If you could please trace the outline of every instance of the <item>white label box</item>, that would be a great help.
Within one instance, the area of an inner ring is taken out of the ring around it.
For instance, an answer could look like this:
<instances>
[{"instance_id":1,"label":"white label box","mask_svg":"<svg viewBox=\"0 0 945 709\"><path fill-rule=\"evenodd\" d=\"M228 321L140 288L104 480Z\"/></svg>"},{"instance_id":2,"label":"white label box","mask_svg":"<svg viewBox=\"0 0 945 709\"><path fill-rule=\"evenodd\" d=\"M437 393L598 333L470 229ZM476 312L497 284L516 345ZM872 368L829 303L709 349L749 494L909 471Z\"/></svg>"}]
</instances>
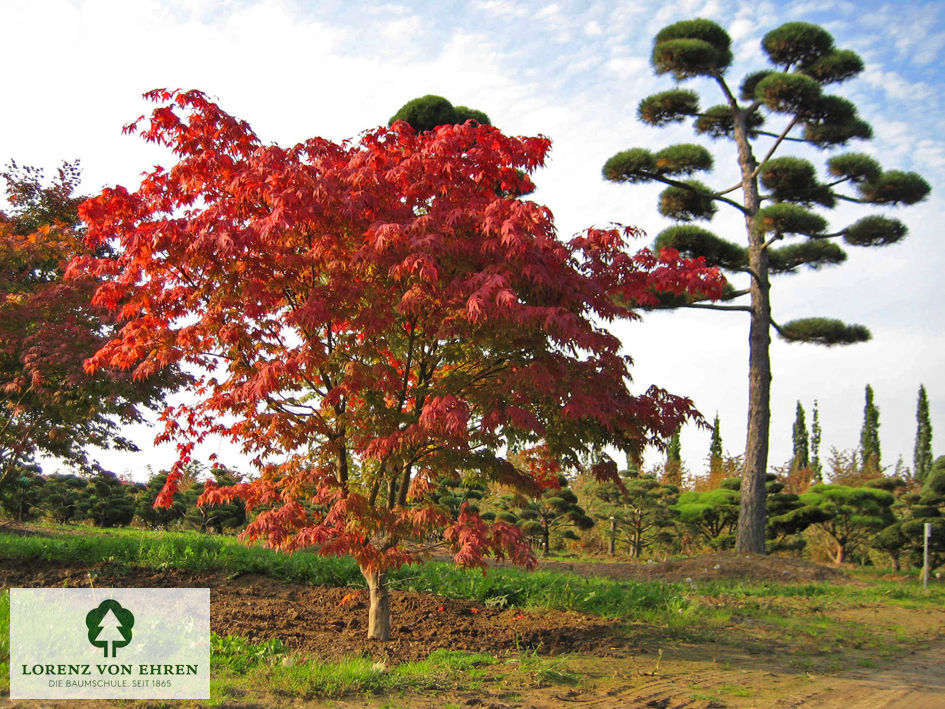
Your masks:
<instances>
[{"instance_id":1,"label":"white label box","mask_svg":"<svg viewBox=\"0 0 945 709\"><path fill-rule=\"evenodd\" d=\"M11 588L10 593L10 699L201 699L209 697L210 675L210 589L176 588Z\"/></svg>"}]
</instances>

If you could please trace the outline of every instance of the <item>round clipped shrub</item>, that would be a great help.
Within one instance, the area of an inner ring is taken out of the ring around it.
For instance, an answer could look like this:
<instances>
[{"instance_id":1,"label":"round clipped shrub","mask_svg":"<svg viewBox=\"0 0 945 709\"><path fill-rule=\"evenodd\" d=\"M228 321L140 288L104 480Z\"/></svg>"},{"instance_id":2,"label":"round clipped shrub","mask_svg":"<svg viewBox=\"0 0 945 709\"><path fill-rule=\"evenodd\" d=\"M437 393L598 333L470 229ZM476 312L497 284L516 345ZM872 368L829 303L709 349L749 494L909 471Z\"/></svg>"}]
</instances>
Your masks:
<instances>
[{"instance_id":1,"label":"round clipped shrub","mask_svg":"<svg viewBox=\"0 0 945 709\"><path fill-rule=\"evenodd\" d=\"M858 153L846 153L829 158L827 163L829 174L838 177L846 177L857 183L862 182L872 182L878 179L882 173L882 168L876 160L866 154Z\"/></svg>"},{"instance_id":2,"label":"round clipped shrub","mask_svg":"<svg viewBox=\"0 0 945 709\"><path fill-rule=\"evenodd\" d=\"M660 193L658 210L665 216L682 221L691 221L695 219L711 219L718 210L711 197L713 191L702 183L695 180L688 180L684 182L689 187L670 186Z\"/></svg>"},{"instance_id":3,"label":"round clipped shrub","mask_svg":"<svg viewBox=\"0 0 945 709\"><path fill-rule=\"evenodd\" d=\"M739 91L740 98L745 101L751 101L755 98L755 94L758 83L769 76L778 72L771 70L762 70L750 73L743 78Z\"/></svg>"},{"instance_id":4,"label":"round clipped shrub","mask_svg":"<svg viewBox=\"0 0 945 709\"><path fill-rule=\"evenodd\" d=\"M827 229L827 223L824 218L797 205L788 203L779 203L760 209L755 217L756 223L762 227L765 232L769 232L785 234L799 234L813 236L822 234Z\"/></svg>"},{"instance_id":5,"label":"round clipped shrub","mask_svg":"<svg viewBox=\"0 0 945 709\"><path fill-rule=\"evenodd\" d=\"M793 157L783 157L770 160L762 166L759 175L761 184L778 198L783 199L808 189L812 183L816 183L816 172L812 164L806 160Z\"/></svg>"},{"instance_id":6,"label":"round clipped shrub","mask_svg":"<svg viewBox=\"0 0 945 709\"><path fill-rule=\"evenodd\" d=\"M638 116L640 120L654 126L661 126L680 121L687 117L699 113L698 98L696 92L685 90L671 90L651 95L643 99L638 106Z\"/></svg>"},{"instance_id":7,"label":"round clipped shrub","mask_svg":"<svg viewBox=\"0 0 945 709\"><path fill-rule=\"evenodd\" d=\"M491 125L491 121L487 114L481 111L463 106L455 106L455 115L456 123L464 123L468 120L473 120L480 124L487 125Z\"/></svg>"},{"instance_id":8,"label":"round clipped shrub","mask_svg":"<svg viewBox=\"0 0 945 709\"><path fill-rule=\"evenodd\" d=\"M692 225L677 225L660 232L655 241L655 249L674 248L687 258L704 257L707 265L719 267L730 270L737 270L747 266L747 250L739 245L727 241L700 227Z\"/></svg>"},{"instance_id":9,"label":"round clipped shrub","mask_svg":"<svg viewBox=\"0 0 945 709\"><path fill-rule=\"evenodd\" d=\"M676 144L660 150L654 155L656 168L660 174L669 176L678 175L688 176L694 172L711 170L713 163L713 158L705 147L694 144Z\"/></svg>"},{"instance_id":10,"label":"round clipped shrub","mask_svg":"<svg viewBox=\"0 0 945 709\"><path fill-rule=\"evenodd\" d=\"M859 185L859 190L863 197L873 204L901 204L910 205L920 201L928 195L931 189L927 181L916 173L892 170L882 173L880 177L871 182L865 182Z\"/></svg>"},{"instance_id":11,"label":"round clipped shrub","mask_svg":"<svg viewBox=\"0 0 945 709\"><path fill-rule=\"evenodd\" d=\"M823 85L829 83L840 82L853 77L863 71L864 67L863 61L855 52L848 50L835 50L820 57L811 63L803 67L802 71Z\"/></svg>"},{"instance_id":12,"label":"round clipped shrub","mask_svg":"<svg viewBox=\"0 0 945 709\"><path fill-rule=\"evenodd\" d=\"M800 74L774 72L760 80L755 87L755 98L763 102L771 111L791 113L803 112L821 97L821 89L819 84L809 77Z\"/></svg>"},{"instance_id":13,"label":"round clipped shrub","mask_svg":"<svg viewBox=\"0 0 945 709\"><path fill-rule=\"evenodd\" d=\"M407 102L388 120L388 126L400 120L405 121L418 132L433 130L436 126L456 123L456 111L452 104L442 96L434 95L426 95Z\"/></svg>"},{"instance_id":14,"label":"round clipped shrub","mask_svg":"<svg viewBox=\"0 0 945 709\"><path fill-rule=\"evenodd\" d=\"M808 122L817 122L827 124L844 124L858 119L855 105L847 99L834 95L822 95L808 105L804 111L804 116Z\"/></svg>"},{"instance_id":15,"label":"round clipped shrub","mask_svg":"<svg viewBox=\"0 0 945 709\"><path fill-rule=\"evenodd\" d=\"M655 158L650 151L639 148L634 148L616 154L607 160L602 170L603 177L609 181L622 182L644 182L650 179L657 171Z\"/></svg>"},{"instance_id":16,"label":"round clipped shrub","mask_svg":"<svg viewBox=\"0 0 945 709\"><path fill-rule=\"evenodd\" d=\"M825 148L834 145L842 145L852 139L870 139L872 135L872 127L864 121L859 119L855 119L841 124L817 123L809 123L805 124L804 139L818 147Z\"/></svg>"},{"instance_id":17,"label":"round clipped shrub","mask_svg":"<svg viewBox=\"0 0 945 709\"><path fill-rule=\"evenodd\" d=\"M779 334L787 341L806 342L827 346L851 344L868 341L871 337L869 330L864 326L855 324L847 324L835 319L821 318L808 318L791 321L783 325Z\"/></svg>"},{"instance_id":18,"label":"round clipped shrub","mask_svg":"<svg viewBox=\"0 0 945 709\"><path fill-rule=\"evenodd\" d=\"M694 122L696 132L707 135L712 138L730 137L734 136L734 119L731 108L723 103L712 107L702 113ZM746 116L746 125L750 137L754 136L756 131L764 122L764 117L756 110Z\"/></svg>"},{"instance_id":19,"label":"round clipped shrub","mask_svg":"<svg viewBox=\"0 0 945 709\"><path fill-rule=\"evenodd\" d=\"M786 67L810 64L833 49L833 38L827 31L817 25L801 22L789 22L767 33L762 40L762 47L774 64Z\"/></svg>"},{"instance_id":20,"label":"round clipped shrub","mask_svg":"<svg viewBox=\"0 0 945 709\"><path fill-rule=\"evenodd\" d=\"M651 62L657 74L670 73L678 80L710 74L716 69L719 63L719 55L716 49L706 42L696 39L676 39L658 43L654 47L651 58Z\"/></svg>"},{"instance_id":21,"label":"round clipped shrub","mask_svg":"<svg viewBox=\"0 0 945 709\"><path fill-rule=\"evenodd\" d=\"M711 47L715 51L713 69L721 71L728 67L732 61L731 40L727 32L719 25L709 20L699 18L695 19L680 21L663 28L655 37L655 46L677 40L694 40L703 42ZM653 62L659 74L664 72L659 71L660 67ZM663 71L671 71L674 69L667 69Z\"/></svg>"},{"instance_id":22,"label":"round clipped shrub","mask_svg":"<svg viewBox=\"0 0 945 709\"><path fill-rule=\"evenodd\" d=\"M815 270L828 265L836 265L844 262L847 256L843 249L833 242L817 240L793 244L775 249L770 249L768 253L770 271L774 273L793 273L802 265Z\"/></svg>"},{"instance_id":23,"label":"round clipped shrub","mask_svg":"<svg viewBox=\"0 0 945 709\"><path fill-rule=\"evenodd\" d=\"M862 218L845 229L844 241L849 244L857 246L882 246L895 243L904 238L908 231L906 226L898 220L876 215L871 215Z\"/></svg>"}]
</instances>

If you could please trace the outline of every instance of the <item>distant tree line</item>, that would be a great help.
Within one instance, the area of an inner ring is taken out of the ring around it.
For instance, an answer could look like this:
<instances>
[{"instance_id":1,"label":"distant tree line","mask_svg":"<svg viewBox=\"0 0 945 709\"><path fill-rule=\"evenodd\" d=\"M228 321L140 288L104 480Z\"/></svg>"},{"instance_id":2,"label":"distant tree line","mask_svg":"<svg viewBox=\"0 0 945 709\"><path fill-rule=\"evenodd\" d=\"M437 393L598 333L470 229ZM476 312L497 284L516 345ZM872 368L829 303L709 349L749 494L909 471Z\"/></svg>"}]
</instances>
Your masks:
<instances>
[{"instance_id":1,"label":"distant tree line","mask_svg":"<svg viewBox=\"0 0 945 709\"><path fill-rule=\"evenodd\" d=\"M38 467L31 465L19 469L0 490L0 510L6 517L21 521L48 521L60 524L85 523L104 528L122 527L134 524L153 529L185 528L211 533L222 533L241 529L247 522L245 507L239 500L219 506L198 506L197 501L205 486L198 478L198 466L191 466L189 478L174 497L169 508L155 508L154 503L166 480L167 472L156 473L145 483L124 480L109 471L99 471L91 475L79 475L68 473L41 474ZM225 468L217 466L206 472L219 485L231 485L239 481L238 476Z\"/></svg>"}]
</instances>

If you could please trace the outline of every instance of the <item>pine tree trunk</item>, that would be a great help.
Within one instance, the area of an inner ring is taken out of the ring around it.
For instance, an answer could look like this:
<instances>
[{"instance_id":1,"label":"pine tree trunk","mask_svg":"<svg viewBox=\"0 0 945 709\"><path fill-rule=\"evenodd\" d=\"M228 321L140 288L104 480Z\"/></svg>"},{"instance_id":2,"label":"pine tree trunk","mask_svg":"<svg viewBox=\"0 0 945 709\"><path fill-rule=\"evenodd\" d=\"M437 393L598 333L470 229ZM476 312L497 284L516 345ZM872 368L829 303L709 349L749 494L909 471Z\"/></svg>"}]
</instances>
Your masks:
<instances>
[{"instance_id":1,"label":"pine tree trunk","mask_svg":"<svg viewBox=\"0 0 945 709\"><path fill-rule=\"evenodd\" d=\"M835 564L839 566L841 564L845 561L845 548L843 544L838 544L838 546L835 558Z\"/></svg>"},{"instance_id":2,"label":"pine tree trunk","mask_svg":"<svg viewBox=\"0 0 945 709\"><path fill-rule=\"evenodd\" d=\"M765 554L765 484L769 438L771 373L769 352L771 319L770 312L770 285L768 275L768 255L765 246L765 234L753 221L760 208L757 176L754 171L757 165L749 143L744 109L735 114L734 133L742 179L746 226L748 234L748 257L751 282L750 287L751 303L749 345L749 395L748 428L740 498L740 508L736 539L736 551Z\"/></svg>"},{"instance_id":3,"label":"pine tree trunk","mask_svg":"<svg viewBox=\"0 0 945 709\"><path fill-rule=\"evenodd\" d=\"M368 571L361 570L368 584L369 592L369 614L367 638L376 640L385 641L390 640L390 594L386 582L386 572Z\"/></svg>"},{"instance_id":4,"label":"pine tree trunk","mask_svg":"<svg viewBox=\"0 0 945 709\"><path fill-rule=\"evenodd\" d=\"M767 457L769 440L771 370L769 353L770 339L770 302L768 297L767 268L767 253L751 247L750 262L753 272L765 274L763 283L752 282L752 306L749 345L749 400L748 429L744 465L742 476L739 518L736 541L736 551L765 554L765 518Z\"/></svg>"}]
</instances>

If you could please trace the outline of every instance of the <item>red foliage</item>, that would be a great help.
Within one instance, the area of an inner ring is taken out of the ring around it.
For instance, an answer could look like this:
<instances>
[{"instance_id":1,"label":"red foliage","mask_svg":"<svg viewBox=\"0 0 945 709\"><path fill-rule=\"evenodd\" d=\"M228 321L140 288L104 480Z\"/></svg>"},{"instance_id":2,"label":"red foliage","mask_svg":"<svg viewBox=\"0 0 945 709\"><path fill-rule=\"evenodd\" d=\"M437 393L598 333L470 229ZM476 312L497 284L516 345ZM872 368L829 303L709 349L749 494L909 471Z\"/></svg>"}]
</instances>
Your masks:
<instances>
[{"instance_id":1,"label":"red foliage","mask_svg":"<svg viewBox=\"0 0 945 709\"><path fill-rule=\"evenodd\" d=\"M353 555L365 571L407 563L442 534L460 564L481 567L485 555L509 556L516 563L535 563L516 526L487 522L466 507L453 521L421 493L440 474L471 470L533 490L547 484L547 470L513 466L498 454L509 440L542 442L544 459L570 465L592 445L614 445L630 451L672 433L693 411L691 402L654 388L640 396L629 391L629 360L601 322L635 316L628 304L646 304L653 290L719 295L722 281L715 271L671 253L626 252L628 229L591 229L567 243L558 239L549 209L511 196L531 192L530 172L544 163L548 139L508 137L491 126L470 123L418 134L405 123L366 132L356 141L336 144L318 137L288 148L261 144L251 130L197 92L155 91L148 98L164 103L141 128L144 139L171 147L180 161L171 169L155 168L134 192L108 188L81 207L90 246L115 243L116 258L78 258L71 271L111 279L97 291L95 303L120 310L123 331L87 362L88 370L119 365L143 375L174 362L204 369L195 401L166 412L164 439L182 441L182 457L194 441L215 433L239 442L263 469L259 479L229 488L207 487L200 502L213 504L238 496L260 512L245 534L286 550L317 544L322 554Z\"/></svg>"}]
</instances>

